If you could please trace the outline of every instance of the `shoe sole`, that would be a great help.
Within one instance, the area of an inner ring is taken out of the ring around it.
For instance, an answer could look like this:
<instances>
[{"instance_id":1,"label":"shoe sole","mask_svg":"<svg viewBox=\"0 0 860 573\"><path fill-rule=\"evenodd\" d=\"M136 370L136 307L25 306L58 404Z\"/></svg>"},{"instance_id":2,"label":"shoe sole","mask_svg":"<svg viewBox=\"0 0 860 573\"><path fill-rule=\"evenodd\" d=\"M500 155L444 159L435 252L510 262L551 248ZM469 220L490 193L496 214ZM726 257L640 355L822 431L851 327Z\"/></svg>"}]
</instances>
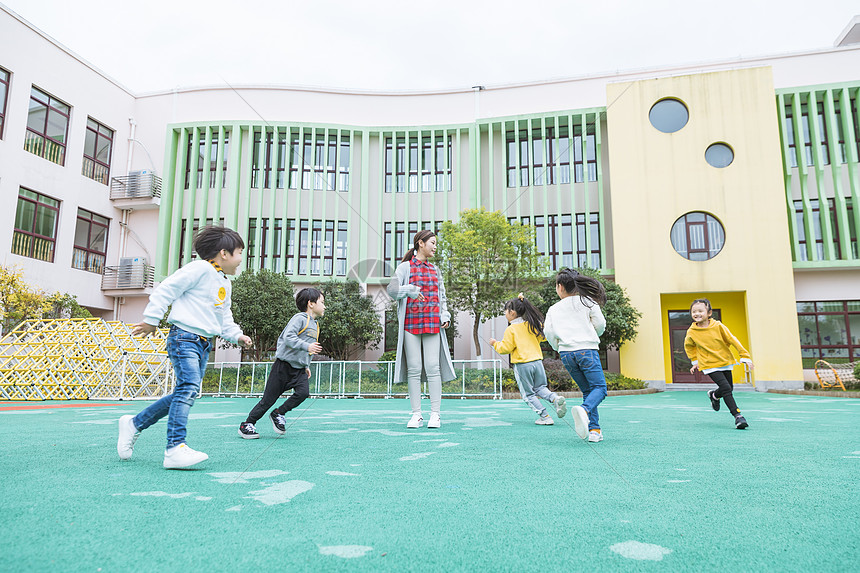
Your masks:
<instances>
[{"instance_id":1,"label":"shoe sole","mask_svg":"<svg viewBox=\"0 0 860 573\"><path fill-rule=\"evenodd\" d=\"M750 425L746 422L744 422L736 426L736 429L741 430L745 429Z\"/></svg>"},{"instance_id":2,"label":"shoe sole","mask_svg":"<svg viewBox=\"0 0 860 573\"><path fill-rule=\"evenodd\" d=\"M580 406L576 406L572 408L572 414L574 418L574 425L577 435L582 439L586 439L588 436L588 422L589 424L588 416L584 409Z\"/></svg>"},{"instance_id":3,"label":"shoe sole","mask_svg":"<svg viewBox=\"0 0 860 573\"><path fill-rule=\"evenodd\" d=\"M441 421L437 421L435 424L430 421L428 421L427 426L428 429L437 429L441 427Z\"/></svg>"},{"instance_id":4,"label":"shoe sole","mask_svg":"<svg viewBox=\"0 0 860 573\"><path fill-rule=\"evenodd\" d=\"M713 395L713 391L709 391L708 393L708 397L711 403L712 408L715 412L720 410L720 403L719 399L714 399Z\"/></svg>"},{"instance_id":5,"label":"shoe sole","mask_svg":"<svg viewBox=\"0 0 860 573\"><path fill-rule=\"evenodd\" d=\"M567 411L566 402L565 398L562 395L557 398L558 405L557 403L556 408L558 418L562 418L566 415Z\"/></svg>"},{"instance_id":6,"label":"shoe sole","mask_svg":"<svg viewBox=\"0 0 860 573\"><path fill-rule=\"evenodd\" d=\"M239 436L245 439L256 439L260 437L259 434L255 434L251 435L245 434L240 430L238 430L238 432Z\"/></svg>"},{"instance_id":7,"label":"shoe sole","mask_svg":"<svg viewBox=\"0 0 860 573\"><path fill-rule=\"evenodd\" d=\"M270 421L272 422L273 428L276 433L280 435L284 435L285 433L285 428L284 430L280 430L275 423L274 418L273 420L270 416Z\"/></svg>"},{"instance_id":8,"label":"shoe sole","mask_svg":"<svg viewBox=\"0 0 860 573\"><path fill-rule=\"evenodd\" d=\"M182 465L178 465L170 464L165 460L163 467L166 469L187 469L197 465L209 459L209 457L207 454L203 454L204 457L200 460L189 463Z\"/></svg>"},{"instance_id":9,"label":"shoe sole","mask_svg":"<svg viewBox=\"0 0 860 573\"><path fill-rule=\"evenodd\" d=\"M548 426L550 425L554 425L554 421L550 419L550 420L545 422L540 420L535 421L535 424L538 425L544 425Z\"/></svg>"}]
</instances>

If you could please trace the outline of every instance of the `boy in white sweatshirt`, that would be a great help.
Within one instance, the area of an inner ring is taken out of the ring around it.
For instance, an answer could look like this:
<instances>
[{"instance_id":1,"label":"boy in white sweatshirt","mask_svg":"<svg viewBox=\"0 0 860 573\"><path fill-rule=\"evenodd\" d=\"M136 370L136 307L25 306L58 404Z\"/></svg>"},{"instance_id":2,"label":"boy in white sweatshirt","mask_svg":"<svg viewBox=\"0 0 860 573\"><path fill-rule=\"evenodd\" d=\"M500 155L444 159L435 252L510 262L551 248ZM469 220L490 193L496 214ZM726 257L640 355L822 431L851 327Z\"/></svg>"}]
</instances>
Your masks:
<instances>
[{"instance_id":1,"label":"boy in white sweatshirt","mask_svg":"<svg viewBox=\"0 0 860 573\"><path fill-rule=\"evenodd\" d=\"M136 324L131 333L148 335L155 331L167 308L172 305L168 321L171 325L167 339L167 351L176 375L176 383L173 393L163 397L135 416L128 415L120 417L117 449L120 459L131 459L134 445L141 431L167 416L167 444L163 465L166 469L179 469L193 466L208 459L208 455L186 446L186 428L189 411L200 389L212 346L212 337L219 336L231 342L251 347L251 340L234 321L231 310L231 284L226 275L235 273L241 263L244 243L238 233L225 227L207 226L199 231L194 240L194 248L200 259L187 264L168 277L155 289L145 310L143 322Z\"/></svg>"},{"instance_id":2,"label":"boy in white sweatshirt","mask_svg":"<svg viewBox=\"0 0 860 573\"><path fill-rule=\"evenodd\" d=\"M556 276L556 292L561 300L548 309L544 326L544 333L548 342L560 355L562 362L583 393L583 404L571 409L576 431L580 438L588 438L589 443L603 441L597 408L607 394L607 387L598 352L600 337L607 324L600 308L606 301L605 289L599 281L570 269L562 269Z\"/></svg>"}]
</instances>

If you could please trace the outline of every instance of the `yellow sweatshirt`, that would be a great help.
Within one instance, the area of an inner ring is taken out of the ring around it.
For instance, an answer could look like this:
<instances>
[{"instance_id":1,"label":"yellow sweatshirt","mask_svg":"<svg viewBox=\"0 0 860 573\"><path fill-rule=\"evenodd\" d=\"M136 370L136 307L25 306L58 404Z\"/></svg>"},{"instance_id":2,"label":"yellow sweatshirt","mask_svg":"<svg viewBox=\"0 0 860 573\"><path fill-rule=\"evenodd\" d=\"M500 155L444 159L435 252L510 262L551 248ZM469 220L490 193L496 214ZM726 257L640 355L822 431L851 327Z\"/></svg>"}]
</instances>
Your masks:
<instances>
[{"instance_id":1,"label":"yellow sweatshirt","mask_svg":"<svg viewBox=\"0 0 860 573\"><path fill-rule=\"evenodd\" d=\"M733 365L737 363L732 354L730 347L734 347L738 353L742 362L751 361L751 355L725 325L711 317L708 326L701 328L694 322L687 331L684 345L686 354L697 368L702 371Z\"/></svg>"},{"instance_id":2,"label":"yellow sweatshirt","mask_svg":"<svg viewBox=\"0 0 860 573\"><path fill-rule=\"evenodd\" d=\"M544 359L540 347L540 342L546 338L542 337L538 338L531 330L528 323L521 318L517 318L507 327L502 340L495 343L494 348L499 354L511 354L511 363L524 363Z\"/></svg>"}]
</instances>

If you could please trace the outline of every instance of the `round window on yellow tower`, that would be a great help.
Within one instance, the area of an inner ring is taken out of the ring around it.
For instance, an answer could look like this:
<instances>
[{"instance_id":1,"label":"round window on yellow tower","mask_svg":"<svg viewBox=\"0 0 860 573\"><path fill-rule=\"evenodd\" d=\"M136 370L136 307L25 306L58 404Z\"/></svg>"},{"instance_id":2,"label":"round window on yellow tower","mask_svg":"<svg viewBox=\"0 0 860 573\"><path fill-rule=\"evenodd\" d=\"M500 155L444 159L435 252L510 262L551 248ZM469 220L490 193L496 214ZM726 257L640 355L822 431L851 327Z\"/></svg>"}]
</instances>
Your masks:
<instances>
[{"instance_id":1,"label":"round window on yellow tower","mask_svg":"<svg viewBox=\"0 0 860 573\"><path fill-rule=\"evenodd\" d=\"M705 152L705 158L708 164L716 168L723 168L727 167L733 162L734 156L732 148L728 145L724 143L714 143L707 148Z\"/></svg>"},{"instance_id":2,"label":"round window on yellow tower","mask_svg":"<svg viewBox=\"0 0 860 573\"><path fill-rule=\"evenodd\" d=\"M671 243L676 252L685 258L692 261L705 261L715 257L722 249L725 243L725 231L720 221L710 214L703 212L689 212L676 220L671 229L670 234Z\"/></svg>"},{"instance_id":3,"label":"round window on yellow tower","mask_svg":"<svg viewBox=\"0 0 860 573\"><path fill-rule=\"evenodd\" d=\"M652 125L658 130L664 133L673 133L678 131L684 127L687 123L689 118L689 113L687 107L680 100L673 98L666 98L656 102L651 108L649 112L649 119Z\"/></svg>"}]
</instances>

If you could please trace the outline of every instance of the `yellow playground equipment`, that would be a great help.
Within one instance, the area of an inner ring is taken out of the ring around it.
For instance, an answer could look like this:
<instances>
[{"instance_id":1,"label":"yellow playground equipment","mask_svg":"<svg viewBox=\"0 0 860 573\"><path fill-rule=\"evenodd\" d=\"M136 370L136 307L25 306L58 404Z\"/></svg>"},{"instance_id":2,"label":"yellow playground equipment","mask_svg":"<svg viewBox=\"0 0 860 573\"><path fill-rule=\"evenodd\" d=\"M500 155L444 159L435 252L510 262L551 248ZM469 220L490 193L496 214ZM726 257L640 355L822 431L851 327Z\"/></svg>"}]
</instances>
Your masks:
<instances>
[{"instance_id":1,"label":"yellow playground equipment","mask_svg":"<svg viewBox=\"0 0 860 573\"><path fill-rule=\"evenodd\" d=\"M816 376L822 389L832 388L839 386L844 392L846 389L842 380L854 380L853 371L856 363L851 363L832 365L826 361L822 360L817 360L814 366Z\"/></svg>"},{"instance_id":2,"label":"yellow playground equipment","mask_svg":"<svg viewBox=\"0 0 860 573\"><path fill-rule=\"evenodd\" d=\"M131 333L132 325L116 321L108 321L98 318L84 319L29 320L23 322L0 338L0 400L153 399L172 391L173 375L165 347L167 331L160 329L148 337L134 337Z\"/></svg>"}]
</instances>

